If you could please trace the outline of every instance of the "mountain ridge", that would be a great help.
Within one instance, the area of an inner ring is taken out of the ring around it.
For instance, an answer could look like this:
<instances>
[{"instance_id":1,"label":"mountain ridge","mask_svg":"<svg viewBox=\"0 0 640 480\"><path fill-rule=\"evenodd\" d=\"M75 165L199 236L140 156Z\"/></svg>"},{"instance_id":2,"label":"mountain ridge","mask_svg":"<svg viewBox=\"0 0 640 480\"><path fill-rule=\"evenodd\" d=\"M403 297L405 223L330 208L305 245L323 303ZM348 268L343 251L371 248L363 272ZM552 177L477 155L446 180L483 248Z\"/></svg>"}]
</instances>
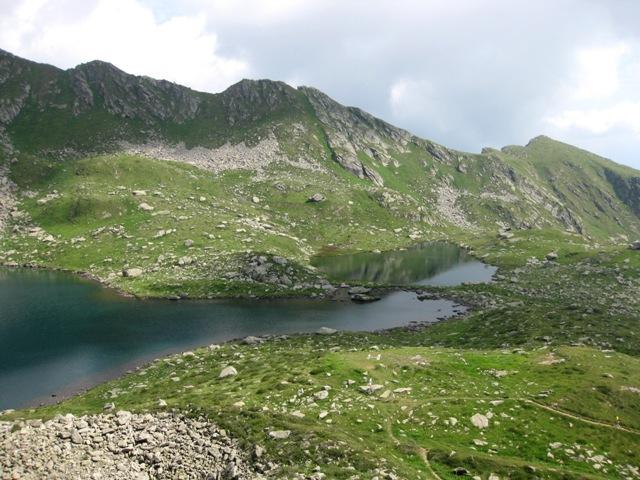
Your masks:
<instances>
[{"instance_id":1,"label":"mountain ridge","mask_svg":"<svg viewBox=\"0 0 640 480\"><path fill-rule=\"evenodd\" d=\"M356 107L344 106L313 87L294 87L280 81L244 79L217 94L200 92L163 80L130 75L107 62L94 61L66 70L30 62L0 51L0 164L2 165L0 219L12 228L6 248L19 253L29 263L67 264L75 245L73 238L89 238L92 231L122 227L151 236L151 224L162 232L169 226L151 209L151 217L142 215L126 191L152 190L160 195L155 202L143 202L149 208L168 213L174 221L186 223L180 235L189 241L191 229L206 231L217 249L235 259L244 251L263 251L307 263L328 245L345 250L399 248L418 241L444 239L462 243L465 237L517 242L509 231L530 235L574 235L588 249L600 244L624 244L640 236L640 172L561 142L539 135L523 146L484 149L480 154L451 149L397 127ZM262 238L246 236L246 220L228 236L211 234L222 208L237 215L254 215L251 229L266 222L276 227ZM20 244L31 229L42 228L59 245L58 260L32 259ZM93 272L101 279L118 272L94 261L75 259L74 269ZM205 210L194 200L190 178L203 178L200 187L210 192ZM318 194L323 200L312 207L305 200ZM136 262L148 265L142 247ZM168 193L171 169L177 186ZM124 269L128 263L122 251L117 252ZM5 261L16 262L19 255L5 256ZM220 273L197 271L208 277ZM165 178L157 186L150 179ZM180 165L161 165L157 160Z\"/></svg>"}]
</instances>

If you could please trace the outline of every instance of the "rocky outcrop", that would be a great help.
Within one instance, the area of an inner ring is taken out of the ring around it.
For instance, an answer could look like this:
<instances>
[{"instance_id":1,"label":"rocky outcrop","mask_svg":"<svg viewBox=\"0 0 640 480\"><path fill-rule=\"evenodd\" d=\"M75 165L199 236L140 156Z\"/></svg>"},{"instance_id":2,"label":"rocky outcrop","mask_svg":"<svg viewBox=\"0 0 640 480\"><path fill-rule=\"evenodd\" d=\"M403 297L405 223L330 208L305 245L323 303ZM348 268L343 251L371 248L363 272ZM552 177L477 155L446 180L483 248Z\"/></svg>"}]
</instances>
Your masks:
<instances>
[{"instance_id":1,"label":"rocky outcrop","mask_svg":"<svg viewBox=\"0 0 640 480\"><path fill-rule=\"evenodd\" d=\"M624 177L611 169L606 168L604 171L606 178L612 186L617 197L634 212L636 216L640 217L640 177Z\"/></svg>"},{"instance_id":2,"label":"rocky outcrop","mask_svg":"<svg viewBox=\"0 0 640 480\"><path fill-rule=\"evenodd\" d=\"M7 222L11 216L12 212L16 211L16 200L15 193L16 189L15 185L7 176L6 167L0 166L0 231L3 230Z\"/></svg>"},{"instance_id":3,"label":"rocky outcrop","mask_svg":"<svg viewBox=\"0 0 640 480\"><path fill-rule=\"evenodd\" d=\"M75 96L74 103L74 113L78 114L94 107L95 98L99 98L106 110L113 115L129 118L141 119L147 122L162 121L170 121L180 124L193 119L203 99L199 94L185 87L167 81L131 75L126 73L107 62L93 61L76 67L65 73L69 75Z\"/></svg>"},{"instance_id":4,"label":"rocky outcrop","mask_svg":"<svg viewBox=\"0 0 640 480\"><path fill-rule=\"evenodd\" d=\"M0 422L0 473L6 474L6 478L35 479L47 478L70 479L104 479L125 478L139 480L185 478L202 479L260 479L266 467L259 464L252 465L247 456L225 432L204 419L193 419L171 413L139 414L120 411L115 414L106 414L77 417L72 415L58 416L48 421L33 420L13 422Z\"/></svg>"},{"instance_id":5,"label":"rocky outcrop","mask_svg":"<svg viewBox=\"0 0 640 480\"><path fill-rule=\"evenodd\" d=\"M338 155L334 150L333 158L338 163L346 170L357 176L358 178L371 180L376 186L383 186L384 182L379 173L372 168L368 167L358 160L355 154Z\"/></svg>"},{"instance_id":6,"label":"rocky outcrop","mask_svg":"<svg viewBox=\"0 0 640 480\"><path fill-rule=\"evenodd\" d=\"M29 69L30 63L0 49L0 127L4 127L17 117L22 109L31 91L32 87L23 77Z\"/></svg>"},{"instance_id":7,"label":"rocky outcrop","mask_svg":"<svg viewBox=\"0 0 640 480\"><path fill-rule=\"evenodd\" d=\"M295 89L283 82L267 80L253 80L245 79L229 87L219 95L220 101L225 113L226 119L230 126L255 122L282 110L296 108L299 102L298 94Z\"/></svg>"},{"instance_id":8,"label":"rocky outcrop","mask_svg":"<svg viewBox=\"0 0 640 480\"><path fill-rule=\"evenodd\" d=\"M366 155L375 163L386 165L392 161L392 153L405 151L407 146L412 140L412 136L406 131L395 127L357 108L343 106L318 90L310 87L300 87L301 91L306 95L325 131L327 142L333 153L334 160L347 170L360 178L367 178L377 185L382 186L384 182L380 174L373 167L365 165L358 157L359 153Z\"/></svg>"}]
</instances>

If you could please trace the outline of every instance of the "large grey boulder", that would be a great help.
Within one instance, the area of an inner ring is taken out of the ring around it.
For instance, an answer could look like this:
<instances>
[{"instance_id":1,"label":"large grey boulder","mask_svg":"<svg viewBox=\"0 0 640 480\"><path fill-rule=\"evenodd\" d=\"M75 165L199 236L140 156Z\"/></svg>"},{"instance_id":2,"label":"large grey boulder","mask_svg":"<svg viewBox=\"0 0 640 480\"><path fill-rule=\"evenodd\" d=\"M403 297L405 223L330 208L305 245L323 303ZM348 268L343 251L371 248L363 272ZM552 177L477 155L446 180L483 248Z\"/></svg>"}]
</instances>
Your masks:
<instances>
[{"instance_id":1,"label":"large grey boulder","mask_svg":"<svg viewBox=\"0 0 640 480\"><path fill-rule=\"evenodd\" d=\"M127 268L129 269L124 269L122 273L124 278L125 277L130 278L135 278L140 276L143 274L143 270L139 268Z\"/></svg>"}]
</instances>

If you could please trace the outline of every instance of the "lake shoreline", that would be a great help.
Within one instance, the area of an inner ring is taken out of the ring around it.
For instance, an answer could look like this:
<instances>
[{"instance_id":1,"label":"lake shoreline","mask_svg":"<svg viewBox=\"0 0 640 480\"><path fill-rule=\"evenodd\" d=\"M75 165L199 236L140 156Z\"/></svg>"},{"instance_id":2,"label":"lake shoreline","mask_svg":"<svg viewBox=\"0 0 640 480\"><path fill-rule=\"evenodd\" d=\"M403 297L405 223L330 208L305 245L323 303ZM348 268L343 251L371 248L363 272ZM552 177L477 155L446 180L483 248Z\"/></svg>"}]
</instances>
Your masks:
<instances>
[{"instance_id":1,"label":"lake shoreline","mask_svg":"<svg viewBox=\"0 0 640 480\"><path fill-rule=\"evenodd\" d=\"M66 387L60 391L45 397L40 397L31 402L15 409L11 408L5 410L17 410L33 409L45 406L58 405L69 399L87 392L96 387L144 369L156 362L175 356L179 356L188 351L243 342L249 337L258 339L261 344L280 338L302 337L328 334L317 332L304 332L275 335L247 336L234 338L214 344L197 346L189 350L179 349L168 349L163 353L144 359L137 359L98 375L93 379L88 379ZM437 323L457 320L474 311L472 306L453 299L438 298L454 302L452 314L434 321L413 322L406 325L368 331L339 330L329 335L355 335L361 333L368 333L374 335L382 336L405 332L411 333L424 330ZM4 411L0 411L0 419L1 417ZM462 307L464 311L457 310Z\"/></svg>"},{"instance_id":2,"label":"lake shoreline","mask_svg":"<svg viewBox=\"0 0 640 480\"><path fill-rule=\"evenodd\" d=\"M98 284L119 296L125 298L133 298L141 300L163 300L178 301L201 300L236 300L255 299L259 300L282 299L335 300L331 292L321 289L308 289L296 291L290 288L280 292L239 294L222 294L218 293L214 296L196 296L191 294L187 296L179 296L162 294L154 295L142 295L136 294L111 284L105 279L88 271L71 269L55 266L47 266L30 263L2 262L0 267L12 269L18 269L39 270L68 273ZM340 282L340 286L333 285L339 281L329 279L332 285L338 290L343 285L354 287L360 286L375 289L387 290L418 289L441 288L437 285L405 284L388 284L364 281L346 280ZM399 253L422 247L426 245L449 245L454 246L465 252L471 257L484 264L483 260L477 257L465 246L444 240L436 240L426 242L416 243L409 246L384 251L372 250L359 250L352 253L356 255ZM325 257L338 257L346 252L333 252ZM497 268L491 276L490 283L497 273ZM324 253L313 257L325 256ZM248 286L253 285L247 282Z\"/></svg>"},{"instance_id":3,"label":"lake shoreline","mask_svg":"<svg viewBox=\"0 0 640 480\"><path fill-rule=\"evenodd\" d=\"M61 333L58 345L68 345L77 353L84 346L95 345L86 355L117 355L100 361L95 367L84 367L72 354L56 353L48 336L41 337L37 329L31 333L40 339L33 347L52 354L52 359L76 359L61 371L44 373L53 379L38 386L29 386L29 381L46 371L51 362L34 365L33 374L26 360L8 361L4 377L19 390L3 399L4 406L18 405L22 408L56 404L157 360L187 350L196 349L211 343L222 344L241 341L248 335L269 339L279 336L311 335L322 325L339 332L369 332L378 335L391 335L395 332L419 331L437 322L452 320L473 310L469 296L455 286L478 282L458 272L454 284L430 284L380 283L350 280L324 289L323 295L262 296L232 295L209 298L188 297L185 303L161 296L144 297L130 294L112 286L91 273L28 264L5 266L6 270L19 272L16 278L33 278L35 288L40 288L40 274L28 275L27 271L51 272L43 276L44 295L57 285L78 284L79 293L67 298L56 309L61 309L53 324ZM86 306L71 316L65 302L78 303L87 289L98 293L98 303L85 301ZM109 301L124 305L105 316L104 307ZM7 319L25 318L31 308L17 315L9 313ZM146 339L140 344L130 332L139 331ZM113 332L122 332L122 340L109 340ZM126 346L128 353L114 353L118 345ZM493 273L485 272L486 283L494 280ZM398 281L406 277L386 277L380 279ZM116 299L133 301L128 307ZM88 331L95 332L96 337L84 336ZM399 265L403 271L408 267L405 261ZM31 290L29 282L21 290ZM448 259L444 268L455 263ZM15 342L29 337L16 336ZM421 277L426 283L430 276ZM398 262L391 262L395 269ZM18 299L23 295L17 290ZM459 265L469 265L463 261Z\"/></svg>"}]
</instances>

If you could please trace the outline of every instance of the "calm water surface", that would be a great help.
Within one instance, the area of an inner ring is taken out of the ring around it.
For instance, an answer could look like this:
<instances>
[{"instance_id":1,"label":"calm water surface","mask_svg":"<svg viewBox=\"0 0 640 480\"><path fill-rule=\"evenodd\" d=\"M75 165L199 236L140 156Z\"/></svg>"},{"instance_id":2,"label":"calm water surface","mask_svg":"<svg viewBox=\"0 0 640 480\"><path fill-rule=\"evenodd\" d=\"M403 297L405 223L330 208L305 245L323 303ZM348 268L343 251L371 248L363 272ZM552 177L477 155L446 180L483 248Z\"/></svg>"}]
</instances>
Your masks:
<instances>
[{"instance_id":1,"label":"calm water surface","mask_svg":"<svg viewBox=\"0 0 640 480\"><path fill-rule=\"evenodd\" d=\"M418 301L414 293L401 291L390 293L377 302L369 304L309 300L199 301L172 302L159 300L145 301L121 297L93 282L60 272L0 269L0 409L32 405L100 382L132 366L170 353L250 335L281 334L314 331L323 326L343 330L370 331L406 325L413 321L432 322L464 309L447 300ZM380 254L362 254L322 259L321 268L337 279L363 279L385 283L424 283L447 285L468 281L488 281L494 270L470 258L460 250L446 245Z\"/></svg>"},{"instance_id":2,"label":"calm water surface","mask_svg":"<svg viewBox=\"0 0 640 480\"><path fill-rule=\"evenodd\" d=\"M353 280L397 285L406 284L415 284L441 286L459 285L464 282L489 282L496 271L496 267L482 263L457 246L445 243L428 243L405 249L378 253L365 252L352 254L317 256L312 263L334 281L346 281Z\"/></svg>"},{"instance_id":3,"label":"calm water surface","mask_svg":"<svg viewBox=\"0 0 640 480\"><path fill-rule=\"evenodd\" d=\"M169 353L249 335L277 334L314 331L323 326L344 330L374 330L405 325L413 321L436 321L438 317L453 314L454 303L444 300L419 302L411 292L393 292L374 304L297 300L251 301L144 301L120 297L94 283L64 273L30 270L0 270L0 409L22 407L50 399L52 394L59 394L95 384L133 365Z\"/></svg>"}]
</instances>

